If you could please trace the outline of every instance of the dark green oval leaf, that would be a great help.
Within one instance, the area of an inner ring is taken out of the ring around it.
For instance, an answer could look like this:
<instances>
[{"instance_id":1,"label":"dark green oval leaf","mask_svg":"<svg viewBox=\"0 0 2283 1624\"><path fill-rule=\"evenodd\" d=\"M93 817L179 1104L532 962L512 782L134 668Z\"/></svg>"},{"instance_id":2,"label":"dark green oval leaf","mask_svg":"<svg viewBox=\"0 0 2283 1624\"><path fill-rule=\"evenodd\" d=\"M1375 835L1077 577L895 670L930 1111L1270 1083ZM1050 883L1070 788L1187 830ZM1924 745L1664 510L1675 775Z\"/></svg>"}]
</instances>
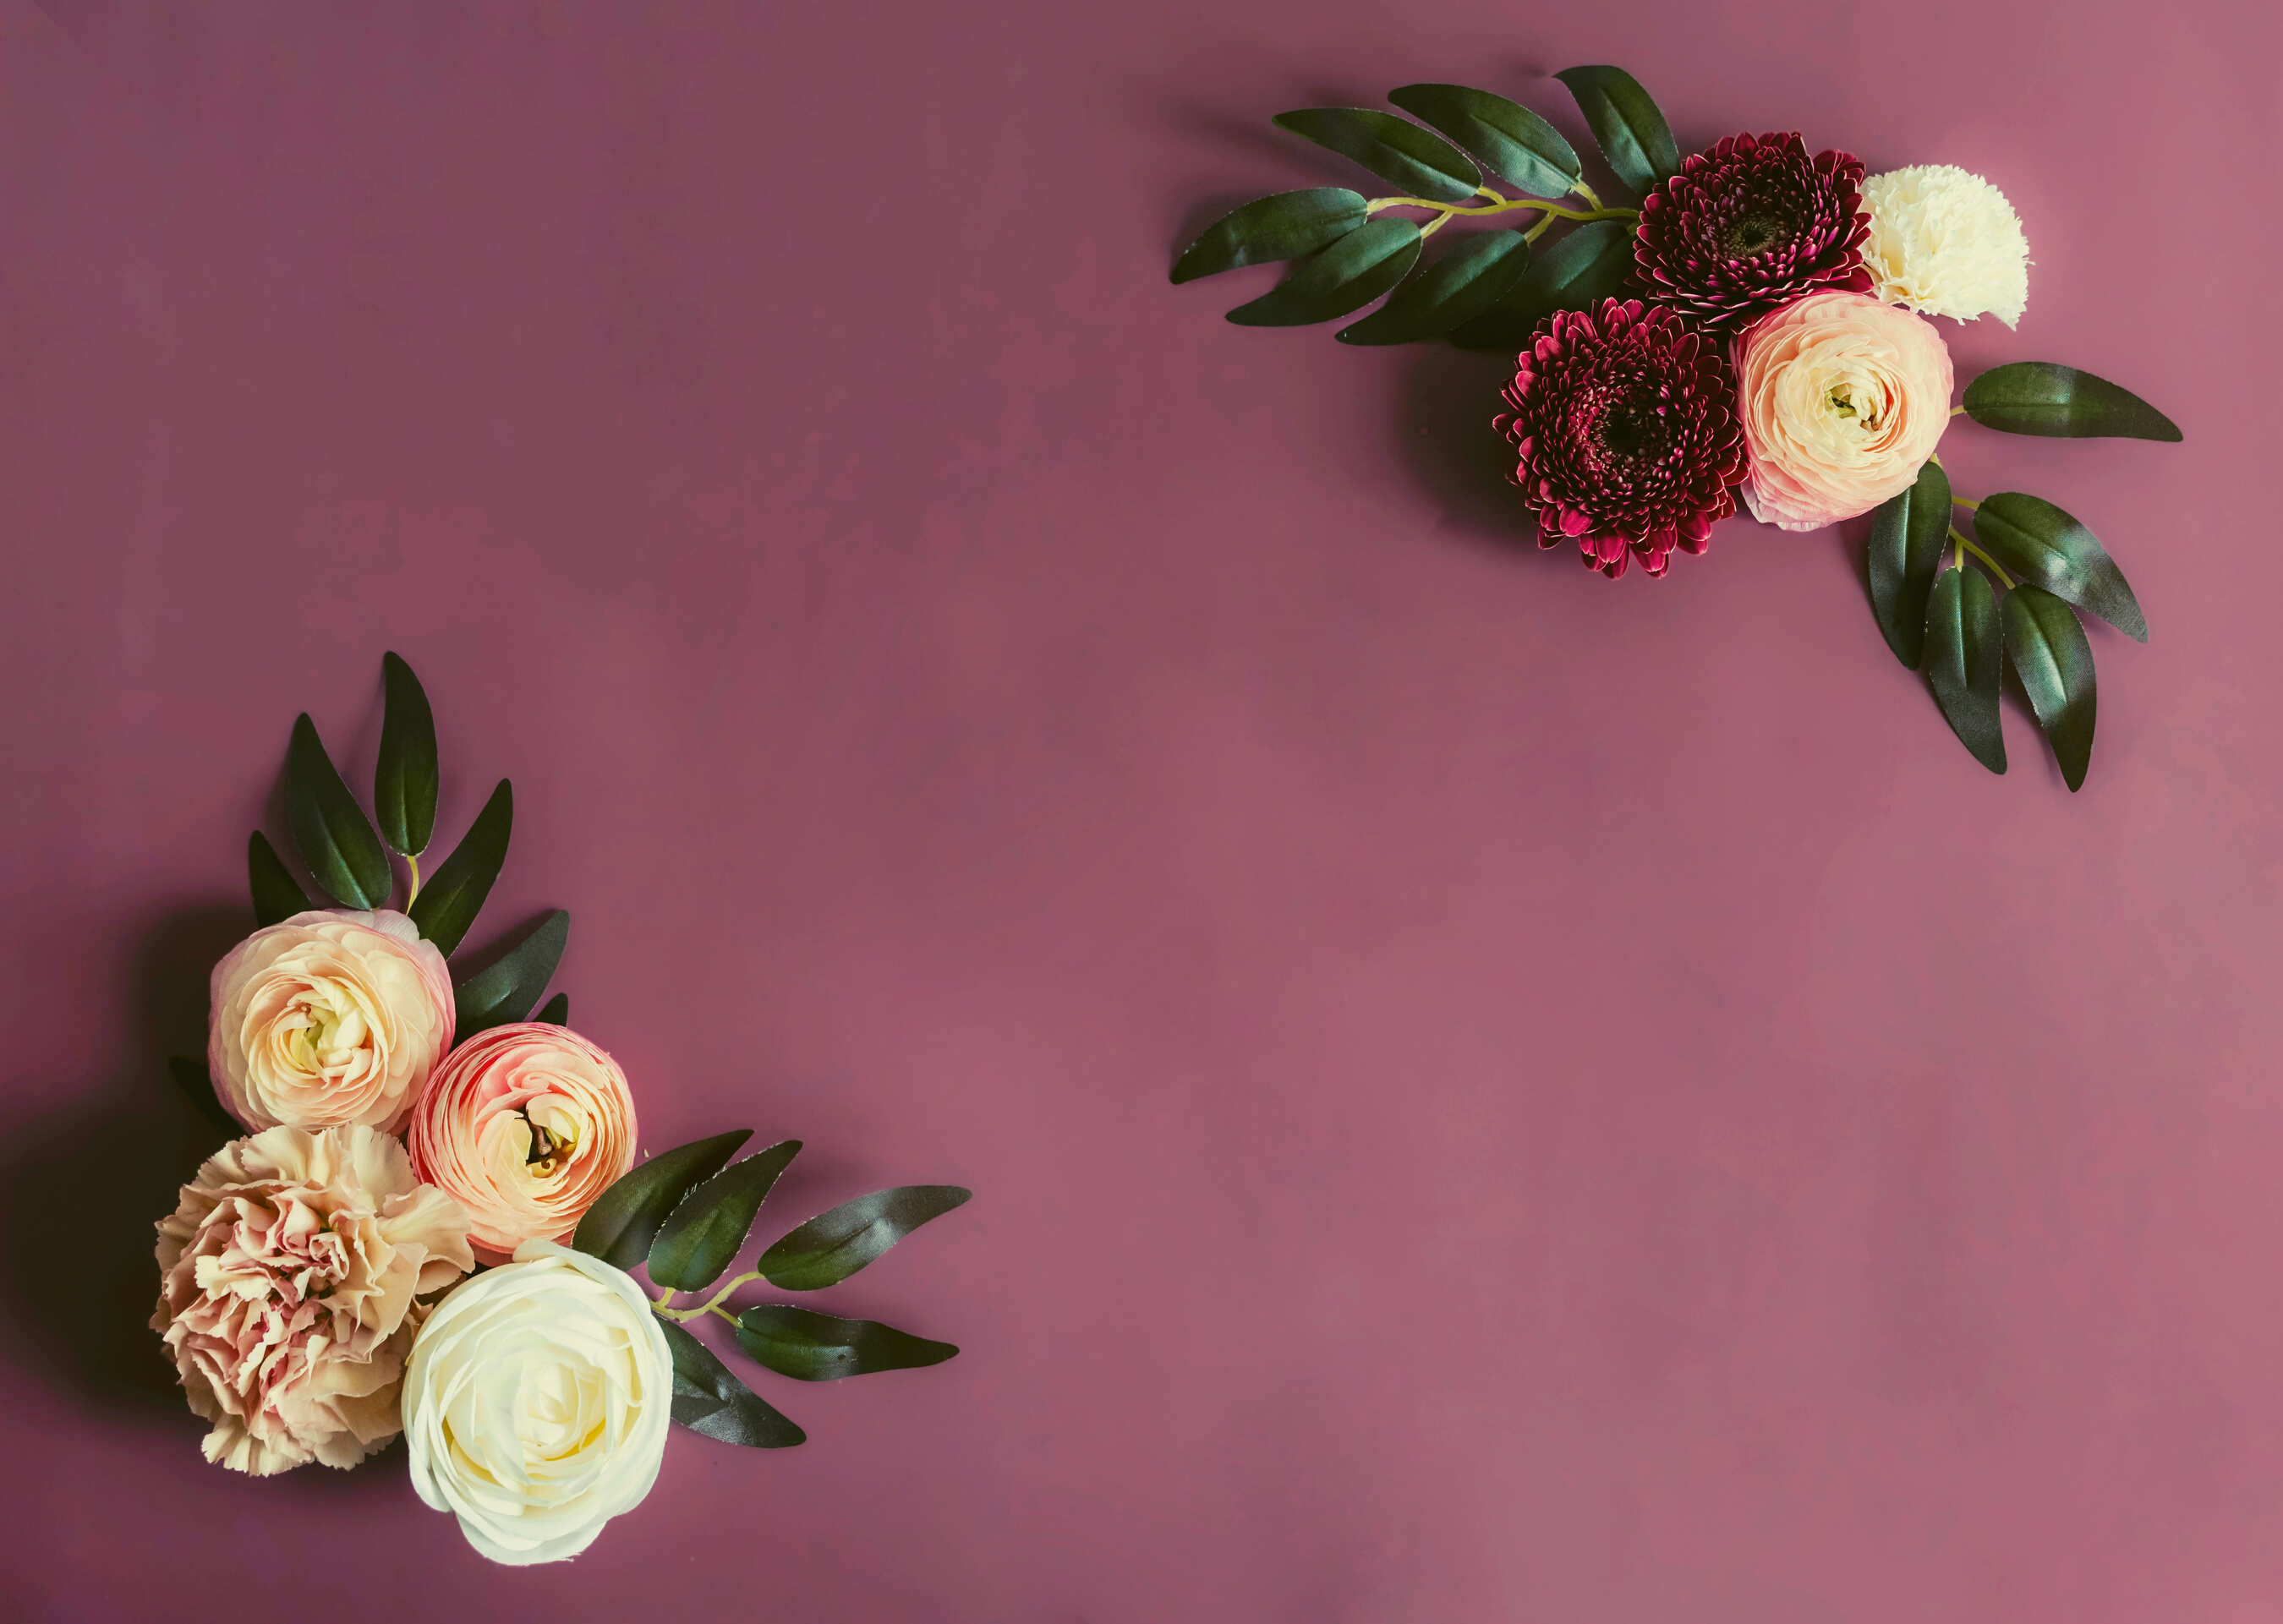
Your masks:
<instances>
[{"instance_id":1,"label":"dark green oval leaf","mask_svg":"<svg viewBox=\"0 0 2283 1624\"><path fill-rule=\"evenodd\" d=\"M1907 669L1919 669L1927 632L1928 599L1948 538L1952 515L1952 488L1944 470L1931 460L1922 467L1913 486L1874 510L1868 545L1869 579L1875 621L1891 650Z\"/></svg>"},{"instance_id":2,"label":"dark green oval leaf","mask_svg":"<svg viewBox=\"0 0 2283 1624\"><path fill-rule=\"evenodd\" d=\"M1529 265L1530 244L1518 229L1471 234L1430 266L1400 284L1391 298L1373 314L1335 335L1341 342L1360 345L1388 345L1411 342L1441 334L1484 313L1520 281Z\"/></svg>"},{"instance_id":3,"label":"dark green oval leaf","mask_svg":"<svg viewBox=\"0 0 2283 1624\"><path fill-rule=\"evenodd\" d=\"M250 836L248 853L249 880L258 928L270 926L311 908L311 903L264 835L258 830Z\"/></svg>"},{"instance_id":4,"label":"dark green oval leaf","mask_svg":"<svg viewBox=\"0 0 2283 1624\"><path fill-rule=\"evenodd\" d=\"M1383 215L1297 263L1287 277L1267 294L1227 313L1227 320L1238 324L1270 326L1309 325L1346 315L1387 292L1413 268L1422 249L1419 228L1406 219Z\"/></svg>"},{"instance_id":5,"label":"dark green oval leaf","mask_svg":"<svg viewBox=\"0 0 2283 1624\"><path fill-rule=\"evenodd\" d=\"M455 1045L480 1031L526 1020L546 990L566 947L570 915L559 908L546 917L535 929L507 954L455 990L457 1021L454 1041Z\"/></svg>"},{"instance_id":6,"label":"dark green oval leaf","mask_svg":"<svg viewBox=\"0 0 2283 1624\"><path fill-rule=\"evenodd\" d=\"M1451 84L1422 83L1405 86L1389 93L1388 101L1445 134L1478 157L1492 174L1525 192L1547 198L1561 198L1579 182L1580 162L1569 143L1539 115L1506 98L1485 91Z\"/></svg>"},{"instance_id":7,"label":"dark green oval leaf","mask_svg":"<svg viewBox=\"0 0 2283 1624\"><path fill-rule=\"evenodd\" d=\"M648 1272L653 1284L683 1291L699 1291L713 1284L728 1268L744 1245L760 1208L774 1184L801 1147L799 1141L788 1138L727 1168L694 1191L666 1219L648 1252Z\"/></svg>"},{"instance_id":8,"label":"dark green oval leaf","mask_svg":"<svg viewBox=\"0 0 2283 1624\"><path fill-rule=\"evenodd\" d=\"M1999 700L2001 644L1997 602L1989 582L1980 571L1952 568L1941 573L1931 589L1924 633L1928 677L1940 709L1959 739L1987 770L2003 774L2006 762Z\"/></svg>"},{"instance_id":9,"label":"dark green oval leaf","mask_svg":"<svg viewBox=\"0 0 2283 1624\"><path fill-rule=\"evenodd\" d=\"M456 952L477 917L503 866L509 846L513 818L511 781L503 778L458 845L427 880L408 907L409 915L422 935L447 956Z\"/></svg>"},{"instance_id":10,"label":"dark green oval leaf","mask_svg":"<svg viewBox=\"0 0 2283 1624\"><path fill-rule=\"evenodd\" d=\"M1317 188L1278 194L1243 206L1208 228L1181 255L1171 271L1171 281L1177 284L1243 266L1290 260L1315 252L1362 226L1368 218L1363 196L1343 188Z\"/></svg>"},{"instance_id":11,"label":"dark green oval leaf","mask_svg":"<svg viewBox=\"0 0 2283 1624\"><path fill-rule=\"evenodd\" d=\"M799 1445L806 1440L804 1431L753 1393L701 1341L680 1324L661 1318L660 1323L674 1357L674 1381L671 1417L675 1422L719 1441L748 1447L777 1448Z\"/></svg>"},{"instance_id":12,"label":"dark green oval leaf","mask_svg":"<svg viewBox=\"0 0 2283 1624\"><path fill-rule=\"evenodd\" d=\"M2087 771L2094 734L2097 693L2092 648L2073 609L2063 600L2034 585L2022 584L2006 593L2002 604L2004 642L2072 793L2079 790Z\"/></svg>"},{"instance_id":13,"label":"dark green oval leaf","mask_svg":"<svg viewBox=\"0 0 2283 1624\"><path fill-rule=\"evenodd\" d=\"M871 1193L817 1216L781 1238L764 1253L758 1264L765 1278L782 1289L801 1291L820 1290L855 1274L916 1228L969 1201L972 1192L957 1186L903 1186Z\"/></svg>"},{"instance_id":14,"label":"dark green oval leaf","mask_svg":"<svg viewBox=\"0 0 2283 1624\"><path fill-rule=\"evenodd\" d=\"M775 1372L800 1380L822 1381L889 1370L925 1367L947 1361L960 1351L955 1345L923 1339L877 1322L835 1317L790 1305L760 1305L741 1312L736 1333L741 1347L757 1361Z\"/></svg>"},{"instance_id":15,"label":"dark green oval leaf","mask_svg":"<svg viewBox=\"0 0 2283 1624\"><path fill-rule=\"evenodd\" d=\"M408 664L393 651L384 654L385 711L374 784L374 806L380 834L390 848L403 855L417 856L425 850L432 835L440 787L438 750L432 711L422 686Z\"/></svg>"},{"instance_id":16,"label":"dark green oval leaf","mask_svg":"<svg viewBox=\"0 0 2283 1624\"><path fill-rule=\"evenodd\" d=\"M2143 643L2149 633L2143 614L2120 569L2087 527L2055 505L2028 494L2007 492L1987 496L1972 516L1975 538L2005 569L2089 611Z\"/></svg>"},{"instance_id":17,"label":"dark green oval leaf","mask_svg":"<svg viewBox=\"0 0 2283 1624\"><path fill-rule=\"evenodd\" d=\"M1273 123L1345 156L1409 195L1445 202L1463 202L1476 196L1482 181L1481 171L1467 156L1434 134L1406 120L1367 108L1311 108L1279 113Z\"/></svg>"},{"instance_id":18,"label":"dark green oval leaf","mask_svg":"<svg viewBox=\"0 0 2283 1624\"><path fill-rule=\"evenodd\" d=\"M548 1000L533 1019L539 1022L567 1027L569 1005L566 993L558 992Z\"/></svg>"},{"instance_id":19,"label":"dark green oval leaf","mask_svg":"<svg viewBox=\"0 0 2283 1624\"><path fill-rule=\"evenodd\" d=\"M738 1130L675 1147L635 1167L610 1186L579 1222L572 1244L573 1249L593 1255L625 1271L643 1263L660 1224L692 1189L721 1170L752 1131Z\"/></svg>"},{"instance_id":20,"label":"dark green oval leaf","mask_svg":"<svg viewBox=\"0 0 2283 1624\"><path fill-rule=\"evenodd\" d=\"M362 910L386 908L393 888L393 875L385 849L331 760L308 715L305 711L294 722L287 761L287 809L290 831L305 866L319 887L344 907Z\"/></svg>"},{"instance_id":21,"label":"dark green oval leaf","mask_svg":"<svg viewBox=\"0 0 2283 1624\"><path fill-rule=\"evenodd\" d=\"M1535 256L1509 294L1486 313L1451 332L1452 341L1461 347L1519 353L1540 322L1557 310L1590 308L1620 291L1632 260L1632 229L1624 221L1591 221L1569 232L1547 251Z\"/></svg>"},{"instance_id":22,"label":"dark green oval leaf","mask_svg":"<svg viewBox=\"0 0 2283 1624\"><path fill-rule=\"evenodd\" d=\"M1963 400L1967 415L1979 424L2008 432L2045 437L2125 437L2167 442L2180 442L2183 433L2168 417L2128 391L2092 374L2056 363L2030 361L2003 364L1981 374L1967 385Z\"/></svg>"},{"instance_id":23,"label":"dark green oval leaf","mask_svg":"<svg viewBox=\"0 0 2283 1624\"><path fill-rule=\"evenodd\" d=\"M1562 71L1554 75L1570 89L1615 176L1640 198L1679 171L1679 154L1666 120L1650 96L1630 74L1612 66L1586 66Z\"/></svg>"}]
</instances>

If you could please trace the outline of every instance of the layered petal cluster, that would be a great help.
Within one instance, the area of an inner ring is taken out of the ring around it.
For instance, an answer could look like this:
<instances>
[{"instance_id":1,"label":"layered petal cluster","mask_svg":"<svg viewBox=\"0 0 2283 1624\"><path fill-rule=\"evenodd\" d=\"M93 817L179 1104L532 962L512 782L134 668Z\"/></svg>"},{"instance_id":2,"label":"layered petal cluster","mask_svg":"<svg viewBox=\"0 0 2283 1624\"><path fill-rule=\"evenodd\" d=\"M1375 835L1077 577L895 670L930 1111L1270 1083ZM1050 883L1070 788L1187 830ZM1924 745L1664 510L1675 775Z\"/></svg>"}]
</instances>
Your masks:
<instances>
[{"instance_id":1,"label":"layered petal cluster","mask_svg":"<svg viewBox=\"0 0 2283 1624\"><path fill-rule=\"evenodd\" d=\"M627 1078L608 1053L561 1026L524 1022L479 1033L452 1052L418 1101L407 1134L419 1175L448 1193L470 1211L474 1245L487 1262L508 1254L526 1239L557 1239L569 1234L596 1200L633 1165L638 1124Z\"/></svg>"},{"instance_id":2,"label":"layered petal cluster","mask_svg":"<svg viewBox=\"0 0 2283 1624\"><path fill-rule=\"evenodd\" d=\"M1635 556L1652 577L1664 573L1673 549L1703 553L1713 524L1735 510L1730 487L1744 478L1744 453L1735 414L1735 385L1720 341L1689 330L1672 310L1609 299L1593 312L1559 312L1539 325L1504 396L1509 409L1496 421L1519 455L1514 478L1539 521L1541 547L1575 540L1587 564L1616 579Z\"/></svg>"},{"instance_id":3,"label":"layered petal cluster","mask_svg":"<svg viewBox=\"0 0 2283 1624\"><path fill-rule=\"evenodd\" d=\"M1735 342L1740 408L1750 469L1744 498L1755 517L1785 530L1808 531L1866 512L1912 486L1947 427L1954 372L1946 347L1929 321L1866 295L1832 291L1802 299L1753 323Z\"/></svg>"},{"instance_id":4,"label":"layered petal cluster","mask_svg":"<svg viewBox=\"0 0 2283 1624\"><path fill-rule=\"evenodd\" d=\"M1987 313L2014 328L2025 310L2028 285L2029 248L2020 219L2004 193L1986 180L1955 166L1915 166L1871 177L1862 190L1872 228L1864 252L1878 299L1925 313L1967 322Z\"/></svg>"},{"instance_id":5,"label":"layered petal cluster","mask_svg":"<svg viewBox=\"0 0 2283 1624\"><path fill-rule=\"evenodd\" d=\"M152 1321L175 1360L190 1408L213 1424L203 1447L207 1459L253 1475L270 1475L314 1460L347 1469L382 1447L399 1432L399 1381L423 1312L417 1297L440 1289L473 1266L464 1211L444 1193L419 1182L399 1141L370 1127L353 1125L311 1132L280 1126L223 1147L182 1189L176 1211L157 1226L161 1294Z\"/></svg>"},{"instance_id":6,"label":"layered petal cluster","mask_svg":"<svg viewBox=\"0 0 2283 1624\"><path fill-rule=\"evenodd\" d=\"M479 1554L505 1565L528 1565L566 1559L590 1545L609 1519L638 1505L656 1481L668 1430L674 1375L671 1351L651 1304L630 1277L597 1259L542 1240L519 1246L511 1263L483 1272L452 1292L427 1320L412 1351L402 1404L413 1485L425 1504L456 1513L463 1533Z\"/></svg>"},{"instance_id":7,"label":"layered petal cluster","mask_svg":"<svg viewBox=\"0 0 2283 1624\"><path fill-rule=\"evenodd\" d=\"M1873 280L1863 266L1862 246L1871 229L1860 208L1864 165L1846 152L1827 151L1810 157L1798 133L1733 136L1684 160L1679 172L1644 198L1635 240L1635 273L1652 301L1671 305L1703 324L1732 330L1757 314L1822 289L1870 292Z\"/></svg>"},{"instance_id":8,"label":"layered petal cluster","mask_svg":"<svg viewBox=\"0 0 2283 1624\"><path fill-rule=\"evenodd\" d=\"M355 1123L395 1131L450 1042L456 1020L453 989L444 957L402 913L386 911L308 911L254 933L217 964L211 979L208 1067L222 1104L252 1131L280 1125L313 1129Z\"/></svg>"}]
</instances>

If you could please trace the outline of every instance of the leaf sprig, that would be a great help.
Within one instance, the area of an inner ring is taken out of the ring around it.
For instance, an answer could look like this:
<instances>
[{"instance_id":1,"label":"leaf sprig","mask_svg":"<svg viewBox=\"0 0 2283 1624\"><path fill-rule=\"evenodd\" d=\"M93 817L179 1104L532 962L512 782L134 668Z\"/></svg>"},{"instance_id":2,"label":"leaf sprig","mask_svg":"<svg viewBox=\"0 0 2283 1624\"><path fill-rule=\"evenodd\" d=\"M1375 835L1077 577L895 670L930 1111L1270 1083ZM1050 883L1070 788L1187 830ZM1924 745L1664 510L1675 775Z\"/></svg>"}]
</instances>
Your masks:
<instances>
[{"instance_id":1,"label":"leaf sprig","mask_svg":"<svg viewBox=\"0 0 2283 1624\"><path fill-rule=\"evenodd\" d=\"M1619 291L1631 262L1629 229L1638 209L1601 204L1569 142L1538 113L1495 93L1453 84L1417 83L1391 90L1388 100L1420 122L1367 108L1306 108L1277 114L1273 123L1352 160L1399 191L1373 199L1341 187L1286 192L1246 204L1211 226L1176 260L1170 277L1176 284L1247 265L1291 260L1292 271L1272 291L1227 313L1230 322L1256 327L1314 324L1350 315L1383 298L1377 312L1337 331L1339 341L1363 346L1408 343L1447 335L1465 347L1502 347L1555 309L1585 309ZM1623 69L1596 65L1557 74L1572 93L1613 174L1638 194L1677 171L1679 159L1671 129L1648 93ZM1456 219L1488 221L1533 214L1534 223L1466 237L1438 259L1424 260L1425 240ZM1562 221L1576 227L1534 266L1531 246Z\"/></svg>"},{"instance_id":2,"label":"leaf sprig","mask_svg":"<svg viewBox=\"0 0 2283 1624\"><path fill-rule=\"evenodd\" d=\"M2079 614L2091 614L2143 643L2149 636L2146 618L2120 568L2089 527L2049 501L2013 491L1974 501L1956 496L1937 457L1921 470L1916 485L1873 511L1868 567L1874 618L1890 649L1907 669L1925 669L1940 711L1975 758L1996 774L2006 767L1999 706L2000 653L2014 668L2070 792L2080 790L2089 770L2098 701L2093 653ZM2074 368L2035 361L1991 368L1968 384L1960 412L1979 424L2008 432L2060 438L2123 437L2178 443L2183 436L2170 420L2123 387ZM1960 531L1951 517L1954 507L1967 510L1972 534Z\"/></svg>"},{"instance_id":3,"label":"leaf sprig","mask_svg":"<svg viewBox=\"0 0 2283 1624\"><path fill-rule=\"evenodd\" d=\"M939 1364L956 1355L955 1345L923 1339L876 1321L838 1318L787 1303L763 1303L735 1310L724 1305L740 1288L762 1281L787 1292L819 1291L856 1274L914 1230L970 1200L970 1191L948 1185L900 1186L855 1198L800 1224L762 1251L755 1268L716 1286L749 1239L760 1206L802 1144L790 1138L732 1163L752 1131L739 1130L667 1150L620 1177L590 1208L573 1235L573 1247L626 1270L643 1264L659 1294L652 1309L666 1324L676 1371L674 1419L721 1441L752 1447L786 1447L804 1441L806 1434L752 1390L685 1327L689 1322L713 1313L736 1327L739 1346L764 1367L797 1379L814 1381ZM692 1306L676 1306L676 1297L713 1289L710 1298Z\"/></svg>"}]
</instances>

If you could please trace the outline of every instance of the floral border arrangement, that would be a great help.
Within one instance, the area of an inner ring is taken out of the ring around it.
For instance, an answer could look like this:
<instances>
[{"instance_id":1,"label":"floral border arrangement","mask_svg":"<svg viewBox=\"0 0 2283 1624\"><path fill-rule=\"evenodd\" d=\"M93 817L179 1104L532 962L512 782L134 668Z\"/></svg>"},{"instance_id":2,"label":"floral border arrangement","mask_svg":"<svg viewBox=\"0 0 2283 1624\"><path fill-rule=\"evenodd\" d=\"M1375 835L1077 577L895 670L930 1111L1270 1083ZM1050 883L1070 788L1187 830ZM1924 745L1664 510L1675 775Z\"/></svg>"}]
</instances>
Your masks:
<instances>
[{"instance_id":1,"label":"floral border arrangement","mask_svg":"<svg viewBox=\"0 0 2283 1624\"><path fill-rule=\"evenodd\" d=\"M790 1138L733 1162L750 1129L683 1145L638 1164L635 1091L609 1053L570 1029L568 995L558 992L534 1014L568 943L568 913L559 910L488 967L456 981L449 966L505 862L514 807L505 779L425 885L418 866L433 833L440 780L432 712L412 669L393 653L384 657L385 715L369 821L304 712L293 725L285 772L289 828L308 877L338 907L317 907L261 832L248 847L256 929L214 969L207 1063L178 1058L175 1070L246 1132L208 1159L157 1230L161 1294L153 1317L191 1410L209 1422L206 1458L251 1475L273 1475L311 1462L353 1468L403 1434L415 1491L491 1560L518 1566L569 1558L645 1497L658 1474L670 1420L723 1442L768 1449L802 1444L806 1434L739 1379L687 1326L710 1314L729 1322L743 1351L775 1373L807 1382L943 1363L957 1347L781 1302L729 1307L742 1286L809 1294L846 1280L915 1229L970 1199L956 1185L899 1186L861 1196L795 1226L726 1282L767 1195L802 1146ZM405 906L395 911L393 852L407 867Z\"/></svg>"},{"instance_id":2,"label":"floral border arrangement","mask_svg":"<svg viewBox=\"0 0 2283 1624\"><path fill-rule=\"evenodd\" d=\"M1977 762L2002 774L2001 660L2012 664L2072 793L2089 768L2098 694L2083 611L2145 643L2147 624L2123 574L2090 528L2052 501L2014 491L1969 500L1952 492L1936 448L1954 416L2012 434L2180 440L2179 429L2132 392L2092 374L2045 361L2001 364L1970 380L1954 409L1952 364L1933 318L2020 320L2027 301L2028 244L2015 211L1995 185L1953 166L1916 166L1871 177L1848 152L1809 152L1798 133L1737 134L1683 159L1655 100L1624 70L1593 65L1560 72L1613 175L1640 204L1603 203L1568 141L1538 113L1491 92L1445 83L1407 84L1387 96L1411 120L1367 108L1313 107L1277 114L1274 124L1350 159L1399 191L1375 198L1337 186L1285 192L1243 205L1207 229L1172 267L1176 284L1260 262L1294 262L1275 288L1227 314L1241 326L1316 324L1379 306L1335 335L1348 345L1397 345L1434 338L1517 355L1498 426L1516 449L1515 481L1547 547L1575 542L1587 565L1615 579L1634 561L1661 578L1676 553L1703 554L1714 524L1743 506L1762 523L1801 532L1872 513L1868 564L1873 612L1889 648L1908 670L1924 670L1938 709ZM1425 264L1426 240L1453 222L1524 219L1529 224L1468 233Z\"/></svg>"}]
</instances>

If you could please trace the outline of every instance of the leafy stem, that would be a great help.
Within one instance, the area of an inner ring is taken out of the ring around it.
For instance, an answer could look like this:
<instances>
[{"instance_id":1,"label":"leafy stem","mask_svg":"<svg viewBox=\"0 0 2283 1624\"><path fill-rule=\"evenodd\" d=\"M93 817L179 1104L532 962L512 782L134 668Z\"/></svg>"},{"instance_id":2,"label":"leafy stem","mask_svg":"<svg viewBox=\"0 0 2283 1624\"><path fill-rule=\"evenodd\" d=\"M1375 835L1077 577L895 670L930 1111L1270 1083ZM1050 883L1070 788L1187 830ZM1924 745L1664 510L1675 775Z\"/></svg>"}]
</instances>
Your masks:
<instances>
[{"instance_id":1,"label":"leafy stem","mask_svg":"<svg viewBox=\"0 0 2283 1624\"><path fill-rule=\"evenodd\" d=\"M1539 222L1540 229L1554 217L1581 222L1611 219L1638 219L1638 210L1595 206L1580 211L1544 200L1528 198L1507 198L1485 188L1477 188L1477 194L1493 200L1477 206L1449 204L1414 197L1400 196L1370 199L1367 204L1367 212L1373 214L1388 208L1414 207L1434 211L1438 217L1422 229L1424 237L1454 216L1483 217L1519 211L1539 211L1547 217Z\"/></svg>"},{"instance_id":2,"label":"leafy stem","mask_svg":"<svg viewBox=\"0 0 2283 1624\"><path fill-rule=\"evenodd\" d=\"M1960 568L1964 554L1969 553L1989 569L2009 591L2015 584L2002 567L1988 554L1982 549L1952 525L1948 532L1960 550Z\"/></svg>"},{"instance_id":3,"label":"leafy stem","mask_svg":"<svg viewBox=\"0 0 2283 1624\"><path fill-rule=\"evenodd\" d=\"M417 854L406 854L405 860L409 874L409 882L406 903L408 912L419 893L421 884Z\"/></svg>"},{"instance_id":4,"label":"leafy stem","mask_svg":"<svg viewBox=\"0 0 2283 1624\"><path fill-rule=\"evenodd\" d=\"M735 1324L736 1317L720 1307L733 1293L744 1286L762 1279L763 1276L758 1270L735 1277L721 1286L711 1299L701 1304L681 1309L669 1305L678 1294L671 1290L663 1290L652 1309L662 1317L683 1323L700 1317L708 1312L716 1312Z\"/></svg>"}]
</instances>

